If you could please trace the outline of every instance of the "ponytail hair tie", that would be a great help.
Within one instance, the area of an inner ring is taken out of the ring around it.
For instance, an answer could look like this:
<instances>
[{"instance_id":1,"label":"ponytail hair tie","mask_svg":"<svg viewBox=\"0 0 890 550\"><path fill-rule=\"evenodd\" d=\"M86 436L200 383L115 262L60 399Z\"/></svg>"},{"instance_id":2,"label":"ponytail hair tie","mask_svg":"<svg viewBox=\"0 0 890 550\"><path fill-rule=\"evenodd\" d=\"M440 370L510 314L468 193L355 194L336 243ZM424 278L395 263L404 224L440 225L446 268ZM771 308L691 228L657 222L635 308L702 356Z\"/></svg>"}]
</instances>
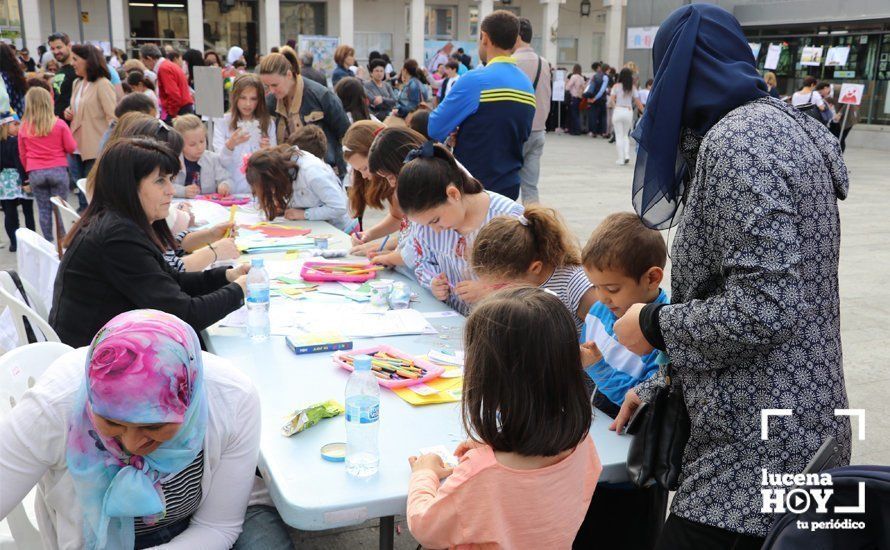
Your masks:
<instances>
[{"instance_id":1,"label":"ponytail hair tie","mask_svg":"<svg viewBox=\"0 0 890 550\"><path fill-rule=\"evenodd\" d=\"M410 162L418 158L434 158L434 143L432 140L428 140L421 146L410 151L406 157L404 163Z\"/></svg>"},{"instance_id":2,"label":"ponytail hair tie","mask_svg":"<svg viewBox=\"0 0 890 550\"><path fill-rule=\"evenodd\" d=\"M517 220L522 226L527 227L531 224L530 223L529 221L524 215L520 215L517 219Z\"/></svg>"},{"instance_id":3,"label":"ponytail hair tie","mask_svg":"<svg viewBox=\"0 0 890 550\"><path fill-rule=\"evenodd\" d=\"M373 133L373 137L375 137L378 135L388 127L386 126L380 126L382 127L378 127Z\"/></svg>"}]
</instances>

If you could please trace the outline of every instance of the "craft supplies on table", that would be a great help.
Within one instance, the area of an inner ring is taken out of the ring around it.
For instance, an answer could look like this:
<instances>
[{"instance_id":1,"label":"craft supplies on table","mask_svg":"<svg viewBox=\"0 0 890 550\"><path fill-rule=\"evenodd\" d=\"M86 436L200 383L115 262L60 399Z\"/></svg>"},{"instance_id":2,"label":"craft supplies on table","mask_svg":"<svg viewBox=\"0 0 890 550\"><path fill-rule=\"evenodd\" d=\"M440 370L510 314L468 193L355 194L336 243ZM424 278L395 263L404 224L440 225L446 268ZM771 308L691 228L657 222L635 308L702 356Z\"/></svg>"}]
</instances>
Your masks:
<instances>
[{"instance_id":1,"label":"craft supplies on table","mask_svg":"<svg viewBox=\"0 0 890 550\"><path fill-rule=\"evenodd\" d=\"M294 353L300 355L310 353L315 353L331 351L351 350L353 346L353 342L344 337L342 334L332 331L322 331L324 332L301 333L292 334L286 336L286 344Z\"/></svg>"},{"instance_id":2,"label":"craft supplies on table","mask_svg":"<svg viewBox=\"0 0 890 550\"><path fill-rule=\"evenodd\" d=\"M331 262L307 261L302 266L300 274L302 280L316 282L340 282L340 281L361 283L376 277L377 272L383 270L383 267L367 263Z\"/></svg>"},{"instance_id":3,"label":"craft supplies on table","mask_svg":"<svg viewBox=\"0 0 890 550\"><path fill-rule=\"evenodd\" d=\"M463 370L455 367L442 367L443 371L438 378L424 383L407 387L393 389L394 393L404 401L414 406L461 402L462 397L463 379ZM458 376L451 376L451 372L456 372Z\"/></svg>"},{"instance_id":4,"label":"craft supplies on table","mask_svg":"<svg viewBox=\"0 0 890 550\"><path fill-rule=\"evenodd\" d=\"M342 368L350 371L354 370L352 363L355 357L361 355L367 355L371 357L372 363L372 370L377 378L379 385L392 389L403 388L432 381L444 371L443 367L434 364L424 359L414 357L393 347L382 344L372 347L348 352L336 352L333 356L334 363Z\"/></svg>"},{"instance_id":5,"label":"craft supplies on table","mask_svg":"<svg viewBox=\"0 0 890 550\"><path fill-rule=\"evenodd\" d=\"M345 412L344 406L335 400L329 400L322 402L313 404L303 408L298 409L286 417L286 422L281 429L282 435L288 437L305 430L313 426L323 419L337 416Z\"/></svg>"},{"instance_id":6,"label":"craft supplies on table","mask_svg":"<svg viewBox=\"0 0 890 550\"><path fill-rule=\"evenodd\" d=\"M377 338L391 336L398 336L424 334L437 334L436 330L418 311L411 309L391 310L381 312L371 312L351 314L338 319L338 328L346 335L353 338Z\"/></svg>"},{"instance_id":7,"label":"craft supplies on table","mask_svg":"<svg viewBox=\"0 0 890 550\"><path fill-rule=\"evenodd\" d=\"M234 205L241 205L249 203L251 199L251 195L229 195L223 196L216 193L209 194L197 195L194 199L209 201L227 207Z\"/></svg>"}]
</instances>

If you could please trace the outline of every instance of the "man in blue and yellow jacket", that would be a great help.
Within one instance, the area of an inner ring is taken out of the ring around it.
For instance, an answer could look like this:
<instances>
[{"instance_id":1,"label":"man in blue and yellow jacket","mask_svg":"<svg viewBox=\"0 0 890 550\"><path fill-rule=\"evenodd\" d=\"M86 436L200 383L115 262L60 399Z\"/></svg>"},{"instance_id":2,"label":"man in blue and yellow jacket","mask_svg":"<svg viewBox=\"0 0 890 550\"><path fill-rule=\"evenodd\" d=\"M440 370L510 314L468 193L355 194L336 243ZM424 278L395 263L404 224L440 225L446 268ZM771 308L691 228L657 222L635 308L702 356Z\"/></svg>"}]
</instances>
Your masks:
<instances>
[{"instance_id":1,"label":"man in blue and yellow jacket","mask_svg":"<svg viewBox=\"0 0 890 550\"><path fill-rule=\"evenodd\" d=\"M456 157L487 190L497 192L514 200L518 198L520 186L519 172L523 164L523 145L529 136L536 106L534 91L528 78L517 66L511 55L519 33L519 19L509 11L497 10L482 21L479 43L479 55L486 66L468 72L456 82L442 103L429 115L428 136L443 142L457 129L454 151Z\"/></svg>"}]
</instances>

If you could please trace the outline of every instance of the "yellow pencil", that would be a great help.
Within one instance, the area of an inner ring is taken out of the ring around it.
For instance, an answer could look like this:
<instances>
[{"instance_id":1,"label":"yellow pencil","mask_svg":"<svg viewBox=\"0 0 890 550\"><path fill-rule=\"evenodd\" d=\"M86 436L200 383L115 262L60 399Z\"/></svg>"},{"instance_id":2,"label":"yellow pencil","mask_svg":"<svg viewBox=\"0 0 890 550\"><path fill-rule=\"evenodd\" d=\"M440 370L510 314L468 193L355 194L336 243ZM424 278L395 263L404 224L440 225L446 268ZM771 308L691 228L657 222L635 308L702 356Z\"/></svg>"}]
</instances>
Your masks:
<instances>
[{"instance_id":1,"label":"yellow pencil","mask_svg":"<svg viewBox=\"0 0 890 550\"><path fill-rule=\"evenodd\" d=\"M237 205L230 205L230 211L229 224L235 224L234 223L237 210ZM225 232L224 238L229 238L231 235L233 225L229 228Z\"/></svg>"}]
</instances>

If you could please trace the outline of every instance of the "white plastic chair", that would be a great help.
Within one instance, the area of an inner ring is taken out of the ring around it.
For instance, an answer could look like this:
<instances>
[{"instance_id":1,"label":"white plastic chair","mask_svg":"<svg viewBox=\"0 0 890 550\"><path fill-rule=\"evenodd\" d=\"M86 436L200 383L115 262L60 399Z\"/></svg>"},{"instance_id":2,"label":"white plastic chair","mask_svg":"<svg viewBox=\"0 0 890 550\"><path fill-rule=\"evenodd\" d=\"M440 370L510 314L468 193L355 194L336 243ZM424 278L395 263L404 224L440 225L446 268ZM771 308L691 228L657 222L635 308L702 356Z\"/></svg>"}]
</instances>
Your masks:
<instances>
[{"instance_id":1,"label":"white plastic chair","mask_svg":"<svg viewBox=\"0 0 890 550\"><path fill-rule=\"evenodd\" d=\"M36 381L53 362L73 348L57 342L41 342L20 347L5 354L0 358L0 419L6 416L29 388L33 387ZM7 541L0 542L0 550L41 548L42 544L38 530L29 518L24 505L20 502L5 519L14 542L11 544ZM33 502L33 490L24 501Z\"/></svg>"},{"instance_id":2,"label":"white plastic chair","mask_svg":"<svg viewBox=\"0 0 890 550\"><path fill-rule=\"evenodd\" d=\"M87 204L89 201L89 196L87 192L86 184L87 180L86 178L82 178L77 180L76 185L87 201Z\"/></svg>"},{"instance_id":3,"label":"white plastic chair","mask_svg":"<svg viewBox=\"0 0 890 550\"><path fill-rule=\"evenodd\" d=\"M47 312L51 308L55 278L60 264L60 260L55 246L35 232L25 228L21 228L16 231L16 237L18 242L17 259L17 271L23 282L29 283L37 291L34 295L26 288L32 304L39 299Z\"/></svg>"},{"instance_id":4,"label":"white plastic chair","mask_svg":"<svg viewBox=\"0 0 890 550\"><path fill-rule=\"evenodd\" d=\"M9 308L18 339L18 346L28 345L28 340L23 317L27 318L37 338L42 336L45 341L52 342L60 342L60 339L53 329L41 315L22 301L19 293L9 274L5 272L0 272L0 305ZM43 309L43 313L45 316L47 310ZM24 287L27 294L28 288ZM23 280L23 287L26 285Z\"/></svg>"},{"instance_id":5,"label":"white plastic chair","mask_svg":"<svg viewBox=\"0 0 890 550\"><path fill-rule=\"evenodd\" d=\"M80 218L80 216L75 209L66 201L60 197L54 195L50 200L54 208L54 213L61 222L60 233L61 231L61 237L57 231L56 239L61 239Z\"/></svg>"}]
</instances>

